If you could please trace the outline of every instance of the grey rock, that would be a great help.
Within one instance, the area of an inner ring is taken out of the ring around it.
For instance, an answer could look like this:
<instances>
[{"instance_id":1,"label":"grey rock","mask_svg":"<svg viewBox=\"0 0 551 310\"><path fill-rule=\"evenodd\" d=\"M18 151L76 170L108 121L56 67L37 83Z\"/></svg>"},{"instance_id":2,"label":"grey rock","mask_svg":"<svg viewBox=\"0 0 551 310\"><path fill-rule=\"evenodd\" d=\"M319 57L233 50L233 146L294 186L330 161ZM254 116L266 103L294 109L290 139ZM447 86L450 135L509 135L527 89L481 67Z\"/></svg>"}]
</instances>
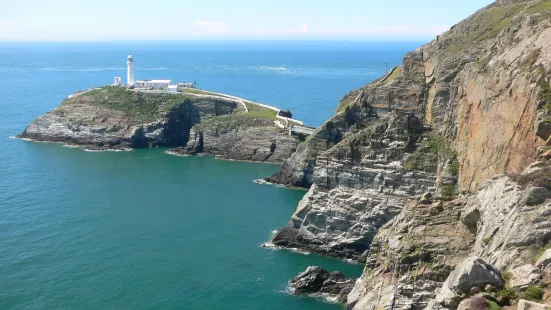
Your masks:
<instances>
[{"instance_id":1,"label":"grey rock","mask_svg":"<svg viewBox=\"0 0 551 310\"><path fill-rule=\"evenodd\" d=\"M540 267L538 268L544 269L548 267L551 263L551 249L547 249L537 260L535 264L535 266Z\"/></svg>"},{"instance_id":2,"label":"grey rock","mask_svg":"<svg viewBox=\"0 0 551 310\"><path fill-rule=\"evenodd\" d=\"M317 266L311 266L301 273L292 280L290 284L292 289L295 294L304 295L326 295L324 297L336 299L340 302L346 302L347 296L354 286L355 279L345 277L341 272L332 272L330 273L321 267Z\"/></svg>"},{"instance_id":3,"label":"grey rock","mask_svg":"<svg viewBox=\"0 0 551 310\"><path fill-rule=\"evenodd\" d=\"M545 188L541 187L534 187L525 193L522 199L524 204L528 205L526 206L531 206L539 204L543 202L547 199L551 197L551 191Z\"/></svg>"},{"instance_id":4,"label":"grey rock","mask_svg":"<svg viewBox=\"0 0 551 310\"><path fill-rule=\"evenodd\" d=\"M540 304L535 302L529 301L522 299L520 299L517 306L517 310L547 310L551 309L551 306L544 304Z\"/></svg>"},{"instance_id":5,"label":"grey rock","mask_svg":"<svg viewBox=\"0 0 551 310\"><path fill-rule=\"evenodd\" d=\"M466 259L452 272L444 283L441 290L436 297L437 302L445 306L457 306L459 303L463 294L468 294L475 286L480 288L490 284L497 288L502 288L505 283L499 271L479 257L470 257Z\"/></svg>"},{"instance_id":6,"label":"grey rock","mask_svg":"<svg viewBox=\"0 0 551 310\"><path fill-rule=\"evenodd\" d=\"M537 135L544 140L547 140L551 134L551 123L546 122L544 121L540 121L537 126Z\"/></svg>"},{"instance_id":7,"label":"grey rock","mask_svg":"<svg viewBox=\"0 0 551 310\"><path fill-rule=\"evenodd\" d=\"M530 264L526 264L513 268L511 268L510 271L512 275L512 279L510 280L509 285L514 288L525 289L528 287L539 283L542 277L541 271L537 268Z\"/></svg>"}]
</instances>

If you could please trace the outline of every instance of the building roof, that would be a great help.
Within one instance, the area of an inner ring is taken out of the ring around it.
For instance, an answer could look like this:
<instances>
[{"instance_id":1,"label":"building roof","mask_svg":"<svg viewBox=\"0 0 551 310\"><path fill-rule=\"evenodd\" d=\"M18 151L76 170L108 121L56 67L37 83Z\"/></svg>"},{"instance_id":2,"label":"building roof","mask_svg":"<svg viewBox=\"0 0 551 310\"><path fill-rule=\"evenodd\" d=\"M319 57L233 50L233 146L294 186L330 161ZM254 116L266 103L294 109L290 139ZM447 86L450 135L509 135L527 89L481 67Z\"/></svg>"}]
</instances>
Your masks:
<instances>
[{"instance_id":1,"label":"building roof","mask_svg":"<svg viewBox=\"0 0 551 310\"><path fill-rule=\"evenodd\" d=\"M167 84L167 83L169 84L173 81L169 80L138 80L134 82L137 83L152 83Z\"/></svg>"}]
</instances>

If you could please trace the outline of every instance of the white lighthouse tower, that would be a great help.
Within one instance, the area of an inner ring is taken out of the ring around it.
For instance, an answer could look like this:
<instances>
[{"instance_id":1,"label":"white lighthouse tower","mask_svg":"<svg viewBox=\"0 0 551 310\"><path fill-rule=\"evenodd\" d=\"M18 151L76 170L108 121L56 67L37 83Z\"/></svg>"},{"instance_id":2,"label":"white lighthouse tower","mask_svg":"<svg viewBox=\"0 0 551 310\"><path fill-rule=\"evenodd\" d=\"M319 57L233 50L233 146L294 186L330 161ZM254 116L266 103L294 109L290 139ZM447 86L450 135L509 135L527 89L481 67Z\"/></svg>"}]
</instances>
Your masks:
<instances>
[{"instance_id":1,"label":"white lighthouse tower","mask_svg":"<svg viewBox=\"0 0 551 310\"><path fill-rule=\"evenodd\" d=\"M135 83L134 70L134 63L132 55L129 55L127 61L127 83L130 87L131 86Z\"/></svg>"}]
</instances>

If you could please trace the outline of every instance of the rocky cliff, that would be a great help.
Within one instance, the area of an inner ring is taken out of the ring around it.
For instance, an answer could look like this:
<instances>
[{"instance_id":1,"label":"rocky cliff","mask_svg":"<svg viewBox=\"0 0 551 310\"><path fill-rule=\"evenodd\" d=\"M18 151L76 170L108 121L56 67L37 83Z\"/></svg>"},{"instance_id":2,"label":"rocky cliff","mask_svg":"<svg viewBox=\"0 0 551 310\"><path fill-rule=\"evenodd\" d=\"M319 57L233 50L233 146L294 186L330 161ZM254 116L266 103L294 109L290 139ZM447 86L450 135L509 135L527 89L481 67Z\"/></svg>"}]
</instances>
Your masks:
<instances>
[{"instance_id":1,"label":"rocky cliff","mask_svg":"<svg viewBox=\"0 0 551 310\"><path fill-rule=\"evenodd\" d=\"M500 0L480 10L428 44L406 55L402 64L383 77L344 96L333 117L326 122L284 162L280 171L268 179L272 182L310 188L286 227L278 231L273 241L276 245L304 249L324 254L367 262L365 272L348 298L349 308L359 309L432 308L457 308L464 299L475 304L482 298L483 307L502 306L546 285L545 270L533 264L534 257L550 243L549 206L551 173L548 161L551 157L551 51L551 0ZM480 296L488 284L497 291Z\"/></svg>"},{"instance_id":2,"label":"rocky cliff","mask_svg":"<svg viewBox=\"0 0 551 310\"><path fill-rule=\"evenodd\" d=\"M298 140L287 135L286 131L274 125L275 111L260 111L261 107L249 102L247 104L257 109L256 113L249 113L244 103L239 100L221 95L207 95L191 93L170 94L161 92L128 90L123 88L109 86L72 95L63 101L61 105L45 115L40 116L27 127L20 137L41 141L61 142L90 149L113 149L163 147L184 147L188 145L193 149L193 153L213 154L228 159L280 162L289 156L297 148ZM173 153L182 153L182 149L175 149Z\"/></svg>"}]
</instances>

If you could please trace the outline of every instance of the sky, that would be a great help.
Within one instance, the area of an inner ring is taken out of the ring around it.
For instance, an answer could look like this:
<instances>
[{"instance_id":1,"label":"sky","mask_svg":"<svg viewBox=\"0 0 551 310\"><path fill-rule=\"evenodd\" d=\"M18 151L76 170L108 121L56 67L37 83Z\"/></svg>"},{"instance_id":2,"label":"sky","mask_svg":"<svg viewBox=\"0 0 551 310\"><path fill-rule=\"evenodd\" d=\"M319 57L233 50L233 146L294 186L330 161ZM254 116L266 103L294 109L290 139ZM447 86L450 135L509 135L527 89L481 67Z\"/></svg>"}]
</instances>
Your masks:
<instances>
[{"instance_id":1,"label":"sky","mask_svg":"<svg viewBox=\"0 0 551 310\"><path fill-rule=\"evenodd\" d=\"M463 0L459 1L441 0L295 0L128 0L0 0L0 41L87 41L136 40L367 40L386 41L407 40L416 41L430 39L493 1L489 0Z\"/></svg>"}]
</instances>

